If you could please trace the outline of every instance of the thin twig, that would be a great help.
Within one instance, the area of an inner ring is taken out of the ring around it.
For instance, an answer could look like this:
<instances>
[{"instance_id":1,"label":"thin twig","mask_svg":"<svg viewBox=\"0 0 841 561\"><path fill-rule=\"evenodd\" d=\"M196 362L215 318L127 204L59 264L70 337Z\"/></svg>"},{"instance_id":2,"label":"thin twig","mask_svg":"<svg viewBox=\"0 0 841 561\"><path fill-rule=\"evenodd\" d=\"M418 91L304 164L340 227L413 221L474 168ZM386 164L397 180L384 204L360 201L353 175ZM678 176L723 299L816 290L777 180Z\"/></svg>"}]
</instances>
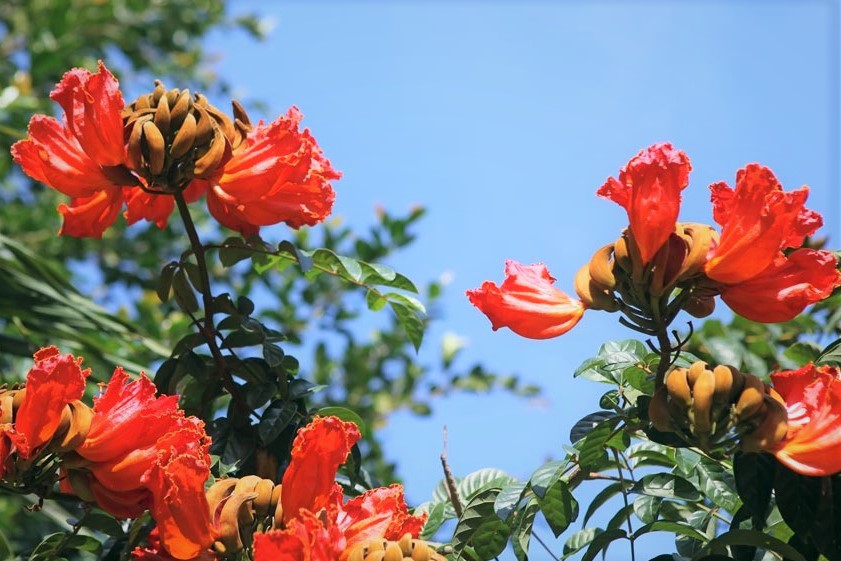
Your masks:
<instances>
[{"instance_id":1,"label":"thin twig","mask_svg":"<svg viewBox=\"0 0 841 561\"><path fill-rule=\"evenodd\" d=\"M628 494L625 488L625 482L618 451L614 449L612 449L613 456L617 464L616 468L618 473L618 477L620 482L620 488L622 495L626 511L629 507ZM634 534L633 528L630 516L628 516L626 520L628 531L628 536L631 552L631 561L635 561L635 547L633 534Z\"/></svg>"},{"instance_id":2,"label":"thin twig","mask_svg":"<svg viewBox=\"0 0 841 561\"><path fill-rule=\"evenodd\" d=\"M536 540L543 548L549 555L550 557L556 561L560 561L560 557L557 556L540 537L535 531L532 531L532 535Z\"/></svg>"},{"instance_id":3,"label":"thin twig","mask_svg":"<svg viewBox=\"0 0 841 561\"><path fill-rule=\"evenodd\" d=\"M443 449L440 457L445 478L446 487L448 495L456 513L460 519L463 514L463 508L458 493L456 481L448 464L447 459L447 427L444 425L443 434Z\"/></svg>"}]
</instances>

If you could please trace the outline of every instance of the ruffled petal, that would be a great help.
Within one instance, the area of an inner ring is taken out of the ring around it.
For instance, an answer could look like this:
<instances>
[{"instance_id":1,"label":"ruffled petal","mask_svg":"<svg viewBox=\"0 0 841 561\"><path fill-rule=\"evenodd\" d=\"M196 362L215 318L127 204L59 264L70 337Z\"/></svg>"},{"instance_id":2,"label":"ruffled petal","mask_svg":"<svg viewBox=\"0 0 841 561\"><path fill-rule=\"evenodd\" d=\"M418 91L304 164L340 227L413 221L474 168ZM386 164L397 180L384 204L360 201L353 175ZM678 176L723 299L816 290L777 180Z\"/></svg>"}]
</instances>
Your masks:
<instances>
[{"instance_id":1,"label":"ruffled petal","mask_svg":"<svg viewBox=\"0 0 841 561\"><path fill-rule=\"evenodd\" d=\"M807 187L794 191L785 193L771 170L757 164L751 164L738 171L735 191L722 182L711 186L714 218L722 227L721 237L717 245L711 251L704 271L710 278L725 284L733 284L752 279L773 264L782 250L801 245L805 237L818 229L822 223L821 215L804 207L809 192Z\"/></svg>"},{"instance_id":2,"label":"ruffled petal","mask_svg":"<svg viewBox=\"0 0 841 561\"><path fill-rule=\"evenodd\" d=\"M650 261L674 231L679 213L681 198L681 192L688 184L688 179L691 166L689 159L684 152L674 149L670 143L659 143L649 147L630 160L626 166L620 171L618 180L610 177L597 192L599 196L615 202L627 210L631 231L639 247L641 258L644 265Z\"/></svg>"},{"instance_id":3,"label":"ruffled petal","mask_svg":"<svg viewBox=\"0 0 841 561\"><path fill-rule=\"evenodd\" d=\"M144 191L139 187L125 188L124 191L126 202L126 210L125 214L128 224L133 224L141 219L154 223L160 228L164 228L175 207L174 196L166 194L152 194Z\"/></svg>"},{"instance_id":4,"label":"ruffled petal","mask_svg":"<svg viewBox=\"0 0 841 561\"><path fill-rule=\"evenodd\" d=\"M79 68L68 71L50 94L50 98L60 104L65 113L68 128L78 140L85 153L100 166L115 166L125 163L125 152L121 111L125 105L118 81L100 60L97 73Z\"/></svg>"},{"instance_id":5,"label":"ruffled petal","mask_svg":"<svg viewBox=\"0 0 841 561\"><path fill-rule=\"evenodd\" d=\"M84 393L86 379L91 371L80 368L81 360L67 354L62 355L56 347L49 347L40 350L35 356L35 364L27 374L26 395L17 411L15 419L15 431L24 437L17 444L17 450L21 457L28 458L52 439L60 423L62 412L68 404L81 398Z\"/></svg>"},{"instance_id":6,"label":"ruffled petal","mask_svg":"<svg viewBox=\"0 0 841 561\"><path fill-rule=\"evenodd\" d=\"M299 515L299 511L305 509L311 512L317 512L327 506L334 486L335 476L340 465L344 463L352 447L361 437L359 430L355 424L342 421L335 417L315 417L311 423L299 431L295 439L291 453L291 461L282 479L283 490L281 497L284 521L288 522Z\"/></svg>"},{"instance_id":7,"label":"ruffled petal","mask_svg":"<svg viewBox=\"0 0 841 561\"><path fill-rule=\"evenodd\" d=\"M837 270L837 257L828 251L805 249L798 249L786 257L780 254L774 263L755 277L746 281L725 286L720 289L721 297L728 306L740 315L754 321L769 323L787 321L794 318L808 306L827 298L837 286L841 285L841 274Z\"/></svg>"},{"instance_id":8,"label":"ruffled petal","mask_svg":"<svg viewBox=\"0 0 841 561\"><path fill-rule=\"evenodd\" d=\"M585 308L581 301L573 299L552 285L555 281L544 264L526 266L509 259L505 266L506 277L501 286L489 281L485 282L480 288L466 291L471 303L482 311L491 321L494 331L504 326L524 337L536 339L552 338L563 334L571 329L580 321Z\"/></svg>"},{"instance_id":9,"label":"ruffled petal","mask_svg":"<svg viewBox=\"0 0 841 561\"><path fill-rule=\"evenodd\" d=\"M347 540L347 548L351 548L355 545L372 539L383 538L391 540L398 540L407 533L416 538L426 521L426 516L413 516L409 514L401 484L394 484L388 487L383 487L370 490L352 499L342 506L337 519L338 524Z\"/></svg>"}]
</instances>

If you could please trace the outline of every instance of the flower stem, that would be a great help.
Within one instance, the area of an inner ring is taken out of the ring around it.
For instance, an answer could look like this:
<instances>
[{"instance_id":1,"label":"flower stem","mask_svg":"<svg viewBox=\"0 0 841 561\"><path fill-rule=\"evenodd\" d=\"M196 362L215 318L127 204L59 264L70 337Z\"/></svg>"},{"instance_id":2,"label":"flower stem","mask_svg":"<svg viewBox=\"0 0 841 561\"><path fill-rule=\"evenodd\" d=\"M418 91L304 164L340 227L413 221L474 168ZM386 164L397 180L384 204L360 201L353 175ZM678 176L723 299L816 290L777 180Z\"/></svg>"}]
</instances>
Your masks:
<instances>
[{"instance_id":1,"label":"flower stem","mask_svg":"<svg viewBox=\"0 0 841 561\"><path fill-rule=\"evenodd\" d=\"M197 328L204 338L214 360L216 375L233 399L250 411L243 397L228 368L221 350L216 341L216 331L213 316L213 299L204 247L200 240L189 210L187 203L181 191L176 191L174 195L179 214L185 227L200 274L200 286L196 287L202 296L204 318L201 323L196 323Z\"/></svg>"}]
</instances>

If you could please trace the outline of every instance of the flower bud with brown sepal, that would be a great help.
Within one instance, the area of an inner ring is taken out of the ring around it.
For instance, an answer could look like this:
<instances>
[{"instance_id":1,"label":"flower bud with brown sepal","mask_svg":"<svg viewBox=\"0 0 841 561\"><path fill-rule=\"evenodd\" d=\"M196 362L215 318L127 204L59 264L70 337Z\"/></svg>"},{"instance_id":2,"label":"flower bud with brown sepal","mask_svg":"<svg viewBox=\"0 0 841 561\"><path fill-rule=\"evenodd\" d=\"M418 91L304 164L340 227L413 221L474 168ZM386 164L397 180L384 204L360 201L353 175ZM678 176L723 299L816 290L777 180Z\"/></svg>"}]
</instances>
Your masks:
<instances>
[{"instance_id":1,"label":"flower bud with brown sepal","mask_svg":"<svg viewBox=\"0 0 841 561\"><path fill-rule=\"evenodd\" d=\"M211 516L211 521L219 536L212 546L217 553L225 555L233 555L251 546L254 534L282 527L282 508L280 504L281 485L275 484L272 480L250 475L239 478L229 478L217 480L206 492Z\"/></svg>"},{"instance_id":2,"label":"flower bud with brown sepal","mask_svg":"<svg viewBox=\"0 0 841 561\"><path fill-rule=\"evenodd\" d=\"M129 166L146 184L147 188L158 191L171 192L185 188L193 179L207 179L230 158L234 147L240 144L251 127L247 114L238 103L234 101L234 121L208 102L202 94L191 94L189 90L172 89L167 90L160 81L156 81L155 91L141 96L125 107L122 113Z\"/></svg>"},{"instance_id":3,"label":"flower bud with brown sepal","mask_svg":"<svg viewBox=\"0 0 841 561\"><path fill-rule=\"evenodd\" d=\"M613 244L609 244L599 249L593 256L589 263L581 268L576 275L574 281L574 286L577 294L587 308L612 312L618 311L620 306L612 292L616 282L613 270L613 262L611 258L613 251Z\"/></svg>"},{"instance_id":4,"label":"flower bud with brown sepal","mask_svg":"<svg viewBox=\"0 0 841 561\"><path fill-rule=\"evenodd\" d=\"M726 435L732 426L731 413L734 398L741 390L744 375L734 368L727 366L717 366L711 370L703 360L694 363L688 368L675 368L666 375L664 385L656 390L649 405L649 418L656 429L665 432L673 432L679 434L684 440L705 450L709 450L717 446Z\"/></svg>"}]
</instances>

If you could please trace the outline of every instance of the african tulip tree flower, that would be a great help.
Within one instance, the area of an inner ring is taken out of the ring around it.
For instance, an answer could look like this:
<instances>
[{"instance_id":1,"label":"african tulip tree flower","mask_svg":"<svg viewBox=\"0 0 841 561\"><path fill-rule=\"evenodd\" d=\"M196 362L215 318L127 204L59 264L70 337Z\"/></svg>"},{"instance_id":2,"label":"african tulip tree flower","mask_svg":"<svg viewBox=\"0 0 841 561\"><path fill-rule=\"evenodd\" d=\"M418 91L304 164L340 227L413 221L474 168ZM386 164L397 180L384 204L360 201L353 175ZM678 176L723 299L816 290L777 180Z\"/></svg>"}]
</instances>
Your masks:
<instances>
[{"instance_id":1,"label":"african tulip tree flower","mask_svg":"<svg viewBox=\"0 0 841 561\"><path fill-rule=\"evenodd\" d=\"M486 315L491 320L493 331L505 326L523 337L537 339L552 338L566 333L579 322L585 309L582 302L574 299L553 286L556 279L551 276L546 266L542 264L526 266L512 260L507 260L505 266L505 278L500 287L490 281L485 281L480 288L466 291L470 302Z\"/></svg>"},{"instance_id":2,"label":"african tulip tree flower","mask_svg":"<svg viewBox=\"0 0 841 561\"><path fill-rule=\"evenodd\" d=\"M770 450L780 462L795 472L810 476L820 476L841 473L841 373L835 366L816 366L811 363L795 371L785 371L771 375L774 388L785 401L788 414L788 434Z\"/></svg>"},{"instance_id":3,"label":"african tulip tree flower","mask_svg":"<svg viewBox=\"0 0 841 561\"><path fill-rule=\"evenodd\" d=\"M639 247L642 264L648 264L674 231L679 213L681 198L681 192L688 184L688 178L691 167L689 159L684 152L674 149L670 143L661 143L650 146L631 159L625 167L620 170L618 179L610 177L597 192L598 196L611 200L626 209L629 218L630 228Z\"/></svg>"},{"instance_id":4,"label":"african tulip tree flower","mask_svg":"<svg viewBox=\"0 0 841 561\"><path fill-rule=\"evenodd\" d=\"M737 173L736 188L732 189L723 182L711 186L714 219L722 228L720 239L710 250L704 272L711 279L722 284L719 290L724 301L737 313L755 321L776 322L792 319L809 305L828 297L835 287L841 284L841 274L836 270L837 258L829 251L800 249L785 256L783 250L801 246L806 236L813 234L823 224L821 215L805 207L808 188L785 193L770 169L751 163Z\"/></svg>"},{"instance_id":5,"label":"african tulip tree flower","mask_svg":"<svg viewBox=\"0 0 841 561\"><path fill-rule=\"evenodd\" d=\"M60 234L78 237L99 237L113 223L123 204L124 189L136 185L136 181L125 167L125 150L121 112L124 104L117 80L100 60L96 74L84 69L74 69L67 72L49 96L64 109L63 122L44 115L33 115L28 128L29 137L14 144L11 151L14 159L27 175L72 198L69 204L62 204L57 208L65 219Z\"/></svg>"},{"instance_id":6,"label":"african tulip tree flower","mask_svg":"<svg viewBox=\"0 0 841 561\"><path fill-rule=\"evenodd\" d=\"M295 106L268 126L261 122L249 130L238 145L234 145L232 158L217 170L216 174L207 181L207 202L210 212L222 225L245 234L255 234L261 226L283 222L294 228L321 223L331 212L335 194L329 182L340 178L341 174L333 169L308 129L298 130L302 115Z\"/></svg>"},{"instance_id":7,"label":"african tulip tree flower","mask_svg":"<svg viewBox=\"0 0 841 561\"><path fill-rule=\"evenodd\" d=\"M155 385L146 377L131 381L122 369L117 368L103 394L94 400L94 413L87 439L75 451L75 457L67 460L69 485L83 498L90 497L103 509L120 518L136 517L148 508L156 522L163 546L176 559L190 559L208 548L214 539L204 485L209 475L209 441L202 422L194 417L186 417L177 407L177 396L155 396Z\"/></svg>"},{"instance_id":8,"label":"african tulip tree flower","mask_svg":"<svg viewBox=\"0 0 841 561\"><path fill-rule=\"evenodd\" d=\"M354 546L372 539L398 539L407 533L416 537L424 525L425 517L409 515L401 486L397 485L370 490L344 503L341 487L334 480L337 471L360 436L358 428L353 424L334 417L316 417L310 424L299 432L293 445L291 462L282 480L281 503L285 528L254 536L254 561L273 561L277 559L304 561L344 561Z\"/></svg>"},{"instance_id":9,"label":"african tulip tree flower","mask_svg":"<svg viewBox=\"0 0 841 561\"><path fill-rule=\"evenodd\" d=\"M5 461L12 452L16 452L23 459L31 458L47 445L57 433L62 422L62 416L67 405L78 400L84 393L86 377L90 374L90 370L82 370L80 365L82 361L68 354L62 354L55 346L40 349L34 356L35 364L27 373L25 389L9 392L0 392L0 463L0 479L5 475Z\"/></svg>"},{"instance_id":10,"label":"african tulip tree flower","mask_svg":"<svg viewBox=\"0 0 841 561\"><path fill-rule=\"evenodd\" d=\"M256 233L261 226L283 222L294 228L323 221L330 214L335 195L329 182L339 177L308 130L298 130L302 114L294 107L270 124L252 126L243 108L235 101L233 120L209 103L203 95L177 89L166 90L158 81L153 92L141 96L126 107L116 79L100 61L97 74L80 68L67 72L50 96L64 109L64 123L41 114L31 118L28 138L13 145L11 154L27 175L71 197L70 205L58 206L65 222L60 233L78 237L100 237L115 220L125 202L128 224L143 219L164 227L175 206L175 195L180 193L189 204L207 192L209 211L222 225L246 234Z\"/></svg>"}]
</instances>

